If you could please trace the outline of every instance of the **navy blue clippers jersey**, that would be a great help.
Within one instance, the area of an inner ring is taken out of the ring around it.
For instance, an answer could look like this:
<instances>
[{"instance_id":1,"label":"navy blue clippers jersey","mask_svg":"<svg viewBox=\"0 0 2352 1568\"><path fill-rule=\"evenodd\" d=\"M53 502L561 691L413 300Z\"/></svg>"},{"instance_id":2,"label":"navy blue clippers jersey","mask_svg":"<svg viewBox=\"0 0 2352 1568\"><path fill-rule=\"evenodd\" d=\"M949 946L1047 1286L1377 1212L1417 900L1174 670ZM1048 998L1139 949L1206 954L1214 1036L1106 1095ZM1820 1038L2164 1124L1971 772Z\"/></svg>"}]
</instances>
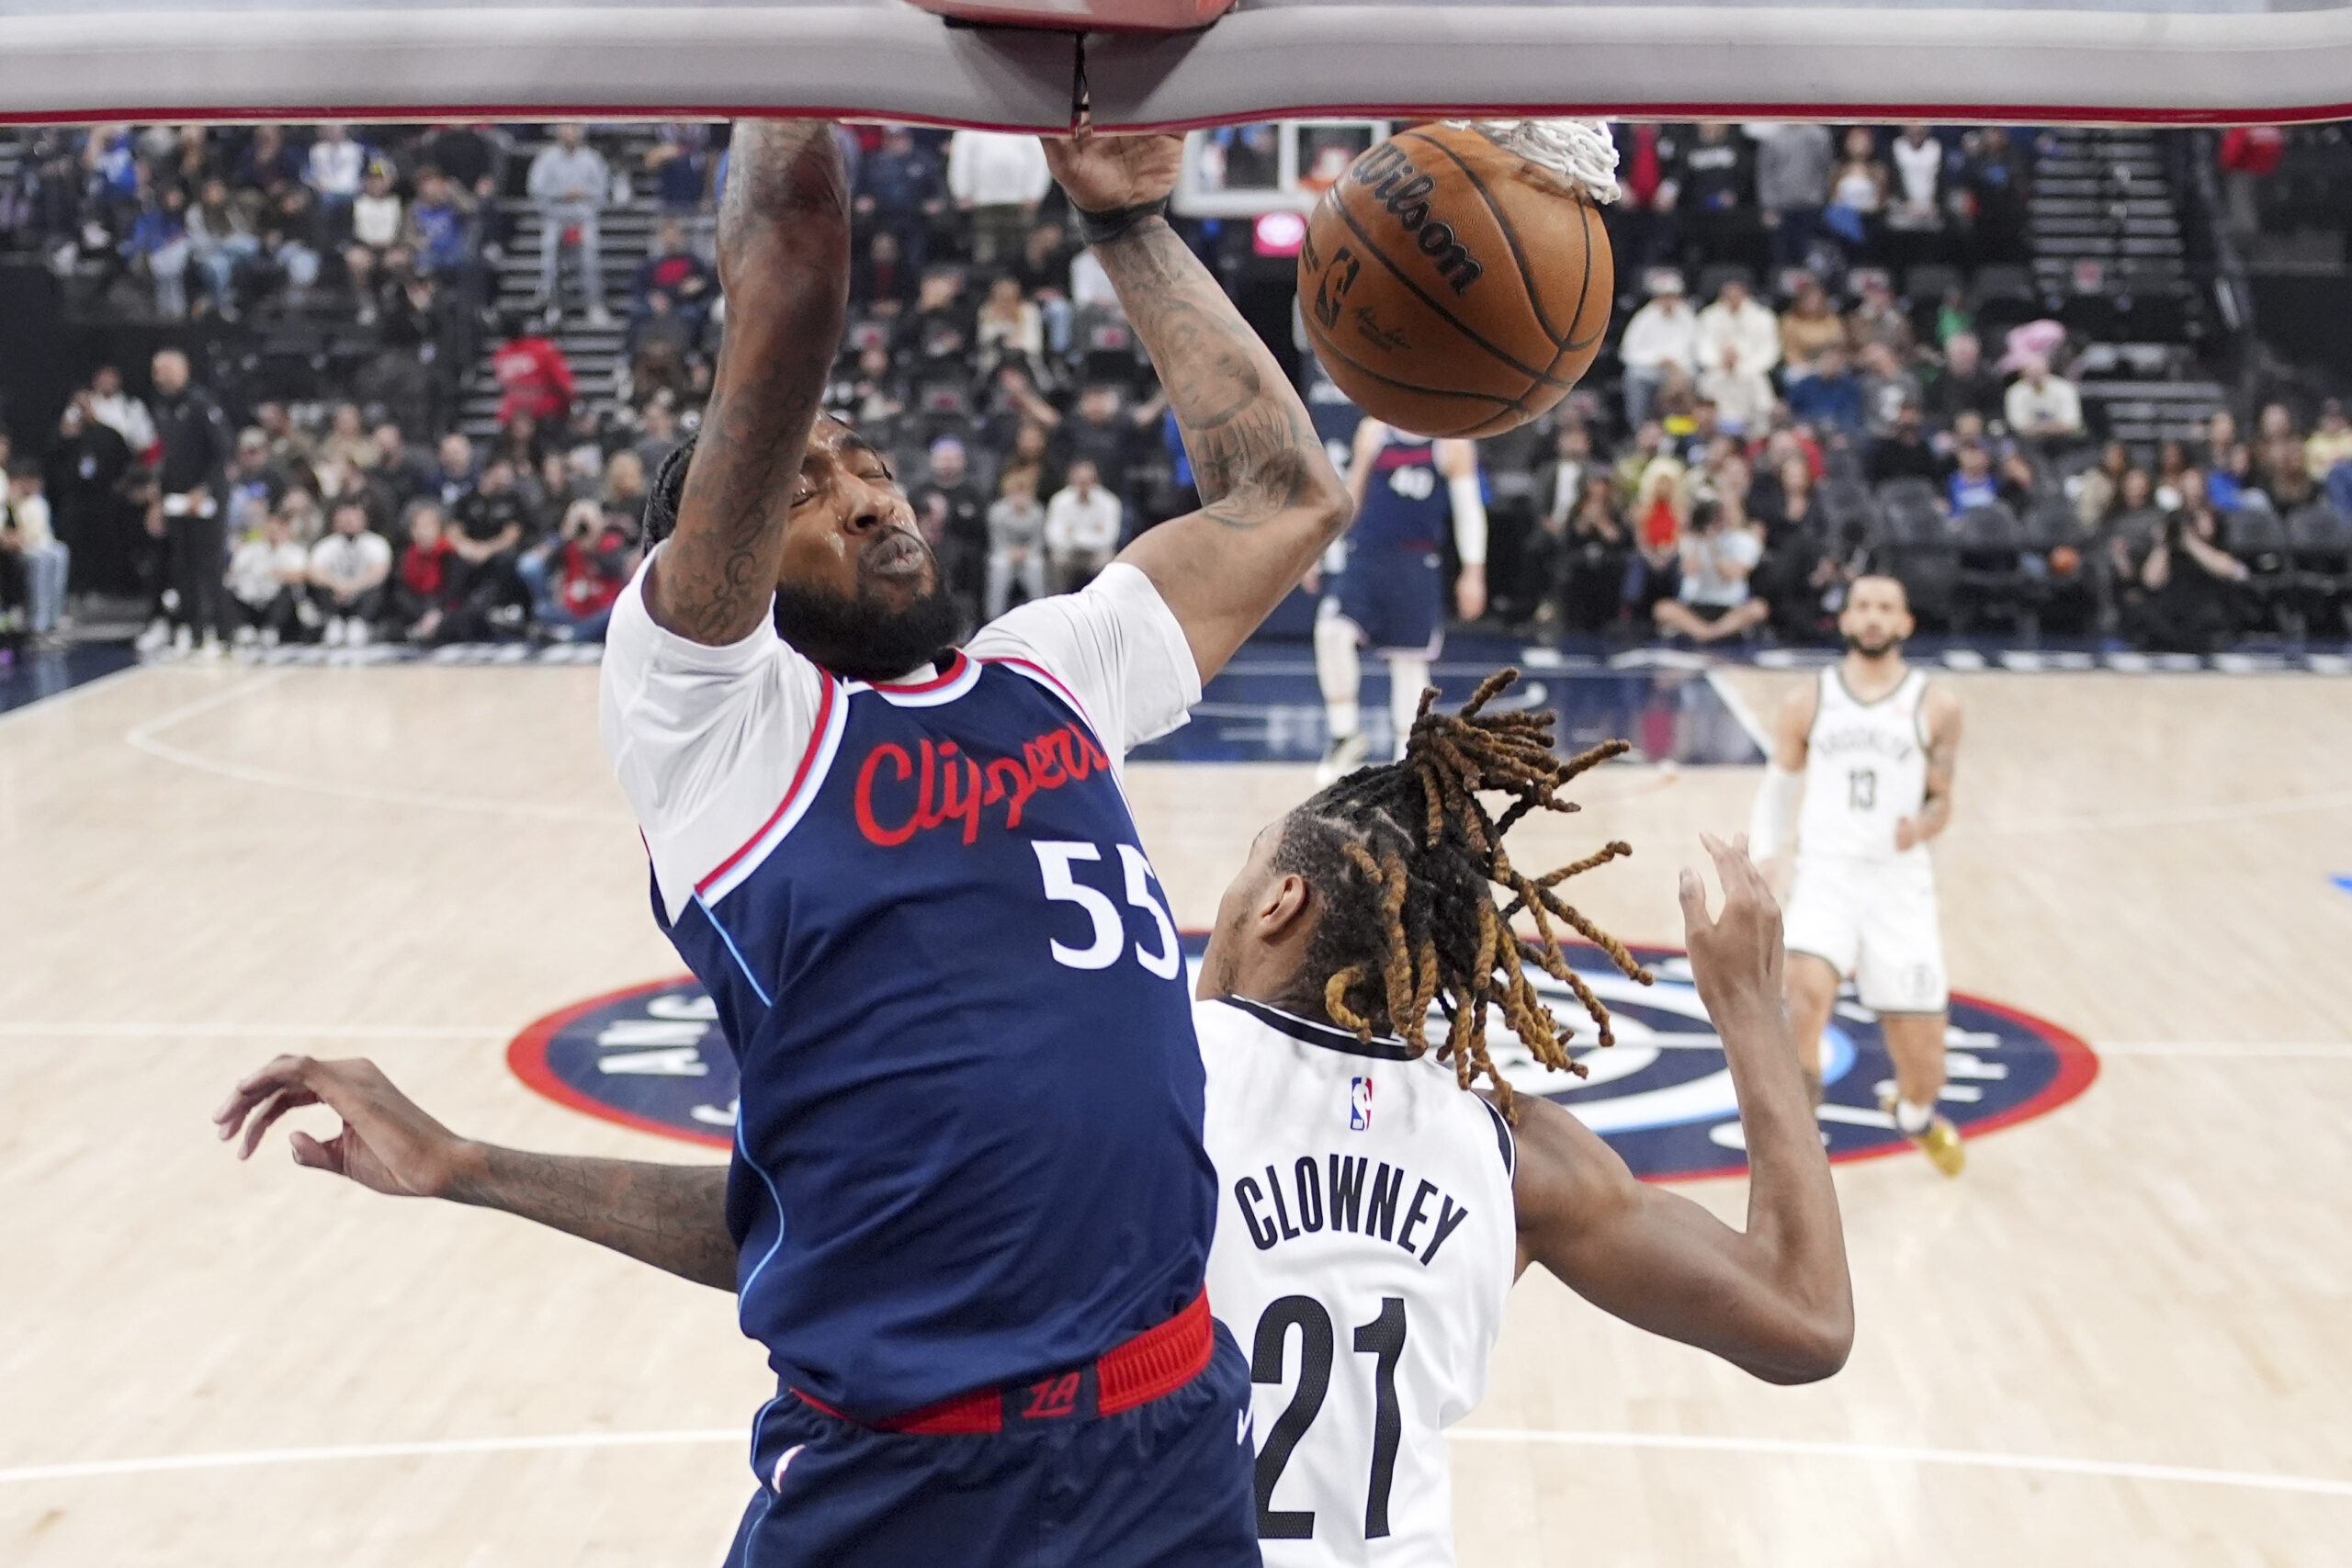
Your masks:
<instances>
[{"instance_id":1,"label":"navy blue clippers jersey","mask_svg":"<svg viewBox=\"0 0 2352 1568\"><path fill-rule=\"evenodd\" d=\"M670 935L715 999L743 1079L727 1211L740 1247L740 1316L745 1332L766 1345L779 1379L854 1416L876 1418L1091 1358L1184 1308L1201 1289L1213 1220L1214 1174L1203 1148L1204 1080L1177 936L1105 752L1072 697L1037 666L958 655L936 681L888 686L827 678L814 740L768 827L700 883Z\"/></svg>"},{"instance_id":2,"label":"navy blue clippers jersey","mask_svg":"<svg viewBox=\"0 0 2352 1568\"><path fill-rule=\"evenodd\" d=\"M1349 536L1351 549L1389 548L1411 551L1435 551L1445 536L1452 512L1446 482L1435 467L1434 444L1429 440L1398 433L1375 455L1363 501Z\"/></svg>"}]
</instances>

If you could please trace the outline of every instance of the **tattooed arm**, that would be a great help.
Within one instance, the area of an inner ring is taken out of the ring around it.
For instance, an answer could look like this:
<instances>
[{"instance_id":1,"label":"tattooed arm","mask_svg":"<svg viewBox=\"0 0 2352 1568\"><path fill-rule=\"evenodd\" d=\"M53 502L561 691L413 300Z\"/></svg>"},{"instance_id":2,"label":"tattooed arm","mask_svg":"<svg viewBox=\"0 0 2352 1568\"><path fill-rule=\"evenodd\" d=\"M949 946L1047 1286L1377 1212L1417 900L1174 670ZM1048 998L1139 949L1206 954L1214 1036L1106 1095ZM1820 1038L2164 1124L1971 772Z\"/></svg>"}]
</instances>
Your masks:
<instances>
[{"instance_id":1,"label":"tattooed arm","mask_svg":"<svg viewBox=\"0 0 2352 1568\"><path fill-rule=\"evenodd\" d=\"M736 125L719 215L718 268L728 318L707 412L684 489L675 532L659 555L648 581L647 604L659 625L695 642L721 647L748 636L771 612L794 485L843 328L848 281L850 225L845 176L830 123L811 120L747 120Z\"/></svg>"},{"instance_id":2,"label":"tattooed arm","mask_svg":"<svg viewBox=\"0 0 2352 1568\"><path fill-rule=\"evenodd\" d=\"M470 1143L465 1145L451 1180L440 1195L448 1201L506 1212L592 1242L693 1281L731 1292L736 1289L738 1248L724 1219L728 1168L722 1165L684 1166L544 1155Z\"/></svg>"},{"instance_id":3,"label":"tattooed arm","mask_svg":"<svg viewBox=\"0 0 2352 1568\"><path fill-rule=\"evenodd\" d=\"M1346 526L1353 509L1296 393L1264 344L1163 218L1146 218L1093 248L1156 367L1192 461L1202 503L1199 511L1151 529L1118 558L1145 571L1184 628L1203 679L1216 672ZM1047 140L1048 160L1075 206L1092 214L1159 200L1173 189L1183 140L1174 136L1101 137L1089 133L1072 141Z\"/></svg>"},{"instance_id":4,"label":"tattooed arm","mask_svg":"<svg viewBox=\"0 0 2352 1568\"><path fill-rule=\"evenodd\" d=\"M289 1110L323 1103L344 1119L339 1134L325 1143L298 1130L289 1138L297 1164L331 1171L386 1195L431 1197L507 1212L588 1240L693 1281L733 1292L738 1249L725 1219L727 1166L677 1166L532 1154L461 1140L408 1099L371 1063L280 1056L239 1084L214 1118L221 1140L243 1136L239 1157L248 1159L270 1126Z\"/></svg>"}]
</instances>

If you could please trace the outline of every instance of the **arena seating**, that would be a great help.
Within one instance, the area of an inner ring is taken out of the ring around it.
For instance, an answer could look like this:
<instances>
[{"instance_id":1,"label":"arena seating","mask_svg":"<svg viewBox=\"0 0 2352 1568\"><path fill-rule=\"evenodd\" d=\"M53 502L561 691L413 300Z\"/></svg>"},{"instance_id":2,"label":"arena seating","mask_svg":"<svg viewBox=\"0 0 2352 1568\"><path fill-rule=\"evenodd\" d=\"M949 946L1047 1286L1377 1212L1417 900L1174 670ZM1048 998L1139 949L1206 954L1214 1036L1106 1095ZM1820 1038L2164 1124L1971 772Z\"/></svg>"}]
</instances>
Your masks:
<instances>
[{"instance_id":1,"label":"arena seating","mask_svg":"<svg viewBox=\"0 0 2352 1568\"><path fill-rule=\"evenodd\" d=\"M1567 578L1624 570L1632 497L1650 462L1674 466L1673 507L1730 488L1773 552L1756 578L1781 638L1825 637L1845 576L1869 566L1904 573L1931 629L2019 636L2133 634L2154 508L2193 506L2184 482L2212 491L2227 547L2249 567L2233 611L2245 636L2287 638L2341 636L2352 597L2346 532L2323 465L2269 495L2264 483L2318 410L2236 408L2215 371L2247 338L2214 278L2221 215L2211 135L2147 130L2016 130L2006 144L1944 129L1924 208L1898 222L1891 132L1874 132L1867 154L1888 203L1797 259L1779 255L1748 166L1713 212L1663 227L1631 209L1611 213L1622 289L1611 351L1556 416L1485 445L1496 532L1492 615L1555 636L1649 637L1640 617L1563 611L1618 603L1608 583ZM115 361L135 393L147 350L167 341L193 347L202 381L241 426L271 404L288 410L294 446L315 447L339 403L400 424L412 450L430 452L445 432L569 460L567 481L537 461L520 477L535 530L548 537L571 502L594 498L633 529L642 491L604 476L614 453L652 457L694 428L718 321L648 325L630 288L667 220L707 262L714 241L710 183L721 149L694 127L597 126L587 138L616 177L596 215L606 317L536 299L551 220L526 187L548 127L481 128L451 150L440 127L355 128L407 214L441 151L480 152L457 251L430 265L411 253L414 217L393 243L352 255L347 207L302 175L311 128L287 127L282 164L255 172L244 132L145 127L0 131L0 265L45 276L86 374ZM1089 293L1064 242L980 265L970 215L946 197L947 133L920 131L891 144L867 126L850 151L906 209L861 208L859 299L833 406L876 425L913 488L947 495L942 549L976 608L995 474L1021 443L1056 475L1088 441L1112 451L1130 533L1188 504L1180 454L1153 420L1152 384L1114 308ZM1679 271L1701 309L1736 279L1781 310L1808 276L1850 309L1874 276L1892 288L1901 327L1846 318L1857 345L1876 333L1901 340L1893 374L1857 373L1860 390L1887 402L1850 427L1795 420L1785 402L1743 429L1724 429L1704 374L1668 378L1651 435L1628 422L1615 344L1659 265ZM1926 425L1934 470L1874 482L1894 410L1947 375L1946 340L1970 331L2006 378L2022 365L2020 328L2080 401L2079 424L2052 435L2012 431L1997 407L1980 429L1956 427L1947 408ZM492 365L501 344L525 325L554 345L575 389L564 418L523 438ZM1583 431L1583 468L1616 474L1611 535L1579 550L1552 451L1563 424ZM220 174L259 231L231 267L211 261L184 214ZM56 422L24 367L0 364L0 392L19 459L41 457ZM1943 479L1968 439L1987 440L2000 467L1997 494L1956 499ZM1246 223L1188 222L1194 243L1244 287ZM1803 521L1781 517L1780 461L1800 452L1818 480ZM2289 164L2268 211L2306 213L2312 154ZM1112 388L1119 412L1110 434L1080 430L1082 391ZM1662 178L1684 179L1692 128L1665 127ZM994 327L982 331L979 304L1001 272L1021 289ZM153 562L143 577L101 582L77 567L74 588L153 596ZM397 548L400 499L368 491ZM650 335L677 349L675 367L635 360ZM1032 225L1054 222L1057 192L1028 201ZM295 487L326 491L347 478L304 470ZM412 273L434 278L423 305L402 296ZM2302 132L2294 145L2331 153L2341 139ZM667 155L682 146L695 169L684 186ZM2145 499L2125 497L2132 468L2150 475ZM140 558L138 539L85 558ZM525 636L528 616L494 625L495 635Z\"/></svg>"}]
</instances>

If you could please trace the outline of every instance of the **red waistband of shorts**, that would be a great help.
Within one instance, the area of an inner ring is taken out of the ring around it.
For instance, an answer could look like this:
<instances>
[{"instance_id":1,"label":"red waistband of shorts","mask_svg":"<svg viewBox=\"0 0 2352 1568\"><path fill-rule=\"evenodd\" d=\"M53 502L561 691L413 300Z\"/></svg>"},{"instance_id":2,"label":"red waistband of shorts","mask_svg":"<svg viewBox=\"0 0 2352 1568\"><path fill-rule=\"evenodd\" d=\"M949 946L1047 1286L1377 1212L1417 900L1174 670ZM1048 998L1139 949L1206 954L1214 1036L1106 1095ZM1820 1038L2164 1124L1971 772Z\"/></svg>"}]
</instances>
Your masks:
<instances>
[{"instance_id":1,"label":"red waistband of shorts","mask_svg":"<svg viewBox=\"0 0 2352 1568\"><path fill-rule=\"evenodd\" d=\"M1156 1401L1186 1385L1210 1364L1215 1346L1213 1321L1204 1288L1182 1312L1108 1350L1096 1360L1040 1378L977 1390L888 1418L857 1423L876 1430L922 1435L983 1435L1041 1423L1111 1416ZM855 1420L797 1388L795 1395L817 1410L842 1420Z\"/></svg>"}]
</instances>

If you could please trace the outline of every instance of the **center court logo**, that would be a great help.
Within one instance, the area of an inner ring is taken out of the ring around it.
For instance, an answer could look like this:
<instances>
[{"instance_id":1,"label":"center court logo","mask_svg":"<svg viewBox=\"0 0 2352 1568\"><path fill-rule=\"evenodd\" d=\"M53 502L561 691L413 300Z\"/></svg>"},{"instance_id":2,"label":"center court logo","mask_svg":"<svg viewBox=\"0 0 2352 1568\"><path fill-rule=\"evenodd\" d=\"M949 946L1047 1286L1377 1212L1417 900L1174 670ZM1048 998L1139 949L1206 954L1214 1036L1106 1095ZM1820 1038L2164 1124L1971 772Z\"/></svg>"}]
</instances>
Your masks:
<instances>
[{"instance_id":1,"label":"center court logo","mask_svg":"<svg viewBox=\"0 0 2352 1568\"><path fill-rule=\"evenodd\" d=\"M1612 1010L1618 1043L1598 1050L1575 999L1547 976L1534 976L1562 1020L1581 1024L1569 1048L1589 1073L1580 1080L1547 1071L1496 1020L1490 1025L1490 1054L1516 1089L1554 1099L1605 1137L1638 1175L1664 1179L1736 1173L1746 1164L1730 1077L1718 1041L1692 987L1687 959L1669 950L1634 949L1658 978L1649 988L1627 981L1595 950L1571 949L1571 964ZM545 1017L526 1029L509 1046L509 1063L525 1082L553 1100L603 1119L718 1147L730 1145L738 1077L712 1004L691 978L613 992ZM1967 1134L1982 1133L2045 1113L2081 1093L2097 1075L2097 1059L2083 1043L2056 1026L1994 1003L1955 994L1951 999L1943 1111ZM1848 998L1840 1001L1826 1042L1821 1127L1833 1160L1866 1158L1909 1148L1877 1106L1878 1086L1894 1076L1874 1017ZM1361 1079L1350 1104L1351 1125L1369 1125L1372 1083ZM1204 937L1185 937L1186 956L1197 964Z\"/></svg>"}]
</instances>

